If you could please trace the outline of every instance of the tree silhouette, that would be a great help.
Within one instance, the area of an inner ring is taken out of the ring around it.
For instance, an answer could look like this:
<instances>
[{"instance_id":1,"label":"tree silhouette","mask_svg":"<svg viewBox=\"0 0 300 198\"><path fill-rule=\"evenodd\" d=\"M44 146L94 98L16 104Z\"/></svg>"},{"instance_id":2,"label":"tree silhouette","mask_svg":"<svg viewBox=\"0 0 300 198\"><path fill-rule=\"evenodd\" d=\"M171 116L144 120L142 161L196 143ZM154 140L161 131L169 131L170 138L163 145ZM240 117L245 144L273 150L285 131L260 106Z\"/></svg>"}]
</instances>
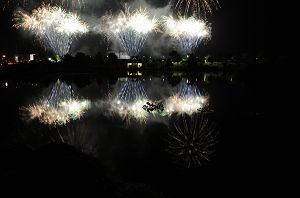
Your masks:
<instances>
[{"instance_id":1,"label":"tree silhouette","mask_svg":"<svg viewBox=\"0 0 300 198\"><path fill-rule=\"evenodd\" d=\"M171 51L169 55L171 58L173 62L180 62L182 60L180 55L177 51L173 50L174 51Z\"/></svg>"}]
</instances>

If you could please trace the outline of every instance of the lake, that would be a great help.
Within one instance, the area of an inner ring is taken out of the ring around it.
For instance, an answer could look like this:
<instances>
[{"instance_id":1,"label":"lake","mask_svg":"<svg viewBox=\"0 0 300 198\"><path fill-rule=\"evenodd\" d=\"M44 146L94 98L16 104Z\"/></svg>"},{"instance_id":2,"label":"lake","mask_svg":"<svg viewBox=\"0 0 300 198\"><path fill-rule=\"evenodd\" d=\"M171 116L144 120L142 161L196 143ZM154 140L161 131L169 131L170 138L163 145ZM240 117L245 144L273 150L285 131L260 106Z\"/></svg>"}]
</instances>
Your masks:
<instances>
[{"instance_id":1,"label":"lake","mask_svg":"<svg viewBox=\"0 0 300 198\"><path fill-rule=\"evenodd\" d=\"M226 186L229 176L239 188L248 188L242 182L255 177L266 168L264 163L270 156L270 146L264 143L269 139L268 124L266 113L268 108L265 89L269 85L261 78L241 78L233 73L219 72L196 72L188 73L181 71L148 73L127 71L121 74L110 72L97 74L43 75L32 77L1 79L0 83L1 125L1 147L4 154L2 166L7 180L12 183L21 178L20 182L36 184L38 182L25 179L31 177L40 179L47 183L47 176L59 183L68 182L73 185L85 185L87 180L90 187L109 194L114 192L127 193L149 192L162 197L188 196L197 193L208 192L216 187ZM60 174L68 175L58 180ZM30 175L23 168L31 171ZM61 145L72 147L66 148Z\"/></svg>"}]
</instances>

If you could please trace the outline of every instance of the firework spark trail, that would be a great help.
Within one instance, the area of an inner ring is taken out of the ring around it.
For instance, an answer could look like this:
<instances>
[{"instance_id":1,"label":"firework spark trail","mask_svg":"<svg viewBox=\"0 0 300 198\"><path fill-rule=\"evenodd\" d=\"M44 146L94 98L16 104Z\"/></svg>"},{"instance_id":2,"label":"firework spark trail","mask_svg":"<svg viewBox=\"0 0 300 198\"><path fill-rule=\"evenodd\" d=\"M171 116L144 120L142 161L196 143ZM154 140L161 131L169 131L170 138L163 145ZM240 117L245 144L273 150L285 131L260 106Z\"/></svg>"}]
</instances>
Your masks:
<instances>
[{"instance_id":1,"label":"firework spark trail","mask_svg":"<svg viewBox=\"0 0 300 198\"><path fill-rule=\"evenodd\" d=\"M29 120L32 120L37 119L42 123L50 126L63 125L64 125L72 120L75 120L81 118L90 105L90 102L87 100L83 100L70 99L70 100L61 102L58 107L53 106L48 104L48 100L40 100L40 101L28 106L29 107L22 107L21 109L22 111L27 113Z\"/></svg>"},{"instance_id":2,"label":"firework spark trail","mask_svg":"<svg viewBox=\"0 0 300 198\"><path fill-rule=\"evenodd\" d=\"M143 86L142 87L142 83L140 80L134 81L128 79L125 83L121 90L120 94L118 95L118 99L121 100L128 102L133 102L137 100L145 98L146 99L148 99L148 97Z\"/></svg>"},{"instance_id":3,"label":"firework spark trail","mask_svg":"<svg viewBox=\"0 0 300 198\"><path fill-rule=\"evenodd\" d=\"M165 110L167 114L167 115L171 116L173 113L177 113L179 115L183 114L187 114L191 115L192 113L199 112L200 109L206 106L206 103L207 99L203 97L194 97L184 98L180 97L177 95L173 95L167 99L165 106Z\"/></svg>"},{"instance_id":4,"label":"firework spark trail","mask_svg":"<svg viewBox=\"0 0 300 198\"><path fill-rule=\"evenodd\" d=\"M86 0L43 0L43 4L44 3L55 5L59 5L62 6L66 8L82 8L85 6L86 2ZM41 3L41 1L35 0L7 0L9 1L0 0L2 6L3 4L3 9L4 9L9 6L19 7L20 6L24 8L25 7L32 5L36 5Z\"/></svg>"},{"instance_id":5,"label":"firework spark trail","mask_svg":"<svg viewBox=\"0 0 300 198\"><path fill-rule=\"evenodd\" d=\"M55 55L61 57L68 53L73 40L78 34L86 33L88 31L86 25L80 21L80 18L76 14L68 13L63 9L59 7L51 7L50 4L42 4L38 9L33 10L31 15L18 11L14 13L14 19L13 19L16 23L13 27L20 28L33 32L36 37L41 41L41 43L48 47L53 51Z\"/></svg>"},{"instance_id":6,"label":"firework spark trail","mask_svg":"<svg viewBox=\"0 0 300 198\"><path fill-rule=\"evenodd\" d=\"M148 35L144 35L144 36L136 34L135 32L131 31L127 31L117 35L119 40L120 40L121 45L128 55L133 56L137 56L141 51L147 39Z\"/></svg>"},{"instance_id":7,"label":"firework spark trail","mask_svg":"<svg viewBox=\"0 0 300 198\"><path fill-rule=\"evenodd\" d=\"M71 99L69 100L65 100L60 103L60 107L64 113L65 111L69 117L73 120L75 120L81 118L85 112L90 106L90 101L88 100L81 100L75 99Z\"/></svg>"},{"instance_id":8,"label":"firework spark trail","mask_svg":"<svg viewBox=\"0 0 300 198\"><path fill-rule=\"evenodd\" d=\"M34 104L27 107L21 107L21 110L26 113L26 117L25 118L31 120L37 119L42 123L50 126L54 125L54 126L58 124L58 125L63 124L67 122L69 122L69 118L67 114L65 112L59 111L55 108L49 105L47 100L40 100Z\"/></svg>"},{"instance_id":9,"label":"firework spark trail","mask_svg":"<svg viewBox=\"0 0 300 198\"><path fill-rule=\"evenodd\" d=\"M218 9L220 6L219 1L217 0L178 0L175 7L176 8L182 9L183 5L185 4L184 12L186 16L189 12L190 8L192 8L192 11L194 15L201 15L205 17L208 14L212 14L214 8Z\"/></svg>"},{"instance_id":10,"label":"firework spark trail","mask_svg":"<svg viewBox=\"0 0 300 198\"><path fill-rule=\"evenodd\" d=\"M112 36L118 39L122 47L126 52L130 56L137 56L141 51L147 39L150 32L153 31L159 31L157 21L155 18L151 19L148 15L146 9L137 9L131 12L129 7L126 6L124 11L120 11L119 15L113 17L112 14L107 14L103 19L104 29L106 30L107 38L111 38Z\"/></svg>"},{"instance_id":11,"label":"firework spark trail","mask_svg":"<svg viewBox=\"0 0 300 198\"><path fill-rule=\"evenodd\" d=\"M208 97L209 96L206 96L202 95L199 89L196 84L188 84L188 81L186 84L182 86L182 87L178 93L168 98L167 98L165 106L166 112L170 117L173 113L177 113L179 115L186 114L190 115L196 112L199 112L200 109L205 107L209 104Z\"/></svg>"},{"instance_id":12,"label":"firework spark trail","mask_svg":"<svg viewBox=\"0 0 300 198\"><path fill-rule=\"evenodd\" d=\"M2 6L3 6L3 10L8 7L13 6L15 7L20 6L24 7L28 5L30 2L30 0L8 0L4 1L6 0L2 0L0 1Z\"/></svg>"},{"instance_id":13,"label":"firework spark trail","mask_svg":"<svg viewBox=\"0 0 300 198\"><path fill-rule=\"evenodd\" d=\"M97 156L97 142L96 133L95 133L84 124L85 125L79 124L81 125L75 124L76 125L71 124L66 127L58 127L54 130L58 133L54 133L55 131L51 131L50 138L52 142L58 142L63 143L74 146L74 147L83 152L90 155Z\"/></svg>"},{"instance_id":14,"label":"firework spark trail","mask_svg":"<svg viewBox=\"0 0 300 198\"><path fill-rule=\"evenodd\" d=\"M27 107L22 107L23 112L26 112L30 120L38 119L41 123L52 126L60 125L64 125L72 120L75 120L81 118L85 112L90 106L90 101L86 100L79 100L74 97L74 93L71 87L65 83L58 80L54 85L50 93L46 99L42 99Z\"/></svg>"},{"instance_id":15,"label":"firework spark trail","mask_svg":"<svg viewBox=\"0 0 300 198\"><path fill-rule=\"evenodd\" d=\"M175 19L171 16L167 17L165 17L162 23L163 23L164 28L167 33L170 36L176 39L179 43L179 49L185 53L185 55L193 53L198 47L201 44L204 39L209 39L210 37L210 28L204 21L196 19L197 18L192 17L186 18L179 16L178 15L179 19Z\"/></svg>"},{"instance_id":16,"label":"firework spark trail","mask_svg":"<svg viewBox=\"0 0 300 198\"><path fill-rule=\"evenodd\" d=\"M52 3L53 3L66 7L77 7L81 8L84 7L85 4L87 0L47 0L47 2Z\"/></svg>"},{"instance_id":17,"label":"firework spark trail","mask_svg":"<svg viewBox=\"0 0 300 198\"><path fill-rule=\"evenodd\" d=\"M130 124L132 120L134 120L141 123L146 121L148 114L142 107L147 101L148 103L148 97L143 86L141 81L139 80L134 81L130 79L126 79L126 81L123 85L119 92L113 96L109 97L106 102L110 104L108 105L103 105L108 107L108 112L111 112L107 115L110 117L112 116L115 117L116 115L121 118L121 120L125 121L126 124Z\"/></svg>"},{"instance_id":18,"label":"firework spark trail","mask_svg":"<svg viewBox=\"0 0 300 198\"><path fill-rule=\"evenodd\" d=\"M131 103L129 103L125 101L117 100L118 99L111 101L111 105L109 110L113 116L117 115L119 117L128 125L134 120L140 123L145 123L149 114L145 111L144 111L142 107L147 101L146 99L140 99L135 101Z\"/></svg>"},{"instance_id":19,"label":"firework spark trail","mask_svg":"<svg viewBox=\"0 0 300 198\"><path fill-rule=\"evenodd\" d=\"M172 124L170 128L168 143L168 152L173 155L178 162L188 167L188 168L200 166L210 161L211 157L214 152L214 147L217 142L217 133L215 124L211 122L207 118L202 115L196 114L191 115L193 116L183 115L174 118L175 120Z\"/></svg>"},{"instance_id":20,"label":"firework spark trail","mask_svg":"<svg viewBox=\"0 0 300 198\"><path fill-rule=\"evenodd\" d=\"M48 98L48 101L49 105L56 107L58 107L61 101L66 101L72 99L74 96L74 92L71 85L69 85L64 82L60 82L60 80L58 80L54 85L52 88Z\"/></svg>"},{"instance_id":21,"label":"firework spark trail","mask_svg":"<svg viewBox=\"0 0 300 198\"><path fill-rule=\"evenodd\" d=\"M193 97L197 96L195 97L200 97L202 96L199 89L198 89L197 85L193 84L189 84L187 83L181 90L180 94L179 95L180 98L188 98Z\"/></svg>"},{"instance_id":22,"label":"firework spark trail","mask_svg":"<svg viewBox=\"0 0 300 198\"><path fill-rule=\"evenodd\" d=\"M186 54L190 54L195 51L201 42L202 42L203 38L199 37L188 37L185 35L179 35L180 42L183 50Z\"/></svg>"}]
</instances>

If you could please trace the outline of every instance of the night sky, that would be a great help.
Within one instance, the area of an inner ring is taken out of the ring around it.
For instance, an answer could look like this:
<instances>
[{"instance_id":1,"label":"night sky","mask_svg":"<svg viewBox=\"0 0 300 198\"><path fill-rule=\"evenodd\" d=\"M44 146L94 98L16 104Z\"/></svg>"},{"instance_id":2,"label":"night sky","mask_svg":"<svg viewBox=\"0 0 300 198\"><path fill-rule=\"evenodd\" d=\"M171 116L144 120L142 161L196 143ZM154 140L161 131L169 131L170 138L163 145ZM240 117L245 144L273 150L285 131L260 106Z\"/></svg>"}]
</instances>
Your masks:
<instances>
[{"instance_id":1,"label":"night sky","mask_svg":"<svg viewBox=\"0 0 300 198\"><path fill-rule=\"evenodd\" d=\"M286 4L280 4L275 1L247 0L220 0L221 8L213 13L208 19L212 26L212 38L202 49L210 53L224 54L229 54L247 52L254 54L280 54L286 52L287 44L285 38L287 37L286 16L288 11ZM35 40L35 45L32 37L23 33L19 30L15 30L12 26L12 8L7 8L0 11L1 21L0 53L29 53L39 49L39 44ZM94 14L99 16L104 15L100 13L107 9L118 9L118 1L105 1L101 4L98 0L98 9L93 9ZM149 0L146 2L155 7L161 7L166 6L169 1L155 0ZM91 39L90 44L85 40L86 45L95 45L94 41L97 38Z\"/></svg>"}]
</instances>

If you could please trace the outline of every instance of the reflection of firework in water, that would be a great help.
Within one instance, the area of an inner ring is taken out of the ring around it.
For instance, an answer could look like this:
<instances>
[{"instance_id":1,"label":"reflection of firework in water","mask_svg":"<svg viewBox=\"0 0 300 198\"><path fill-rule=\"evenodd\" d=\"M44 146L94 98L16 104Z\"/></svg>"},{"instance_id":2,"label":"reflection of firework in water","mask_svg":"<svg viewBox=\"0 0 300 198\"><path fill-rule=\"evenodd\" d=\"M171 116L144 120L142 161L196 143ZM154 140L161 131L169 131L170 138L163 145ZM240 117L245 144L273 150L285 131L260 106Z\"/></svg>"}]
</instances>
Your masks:
<instances>
[{"instance_id":1,"label":"reflection of firework in water","mask_svg":"<svg viewBox=\"0 0 300 198\"><path fill-rule=\"evenodd\" d=\"M77 14L68 13L60 7L52 7L48 5L43 4L42 6L32 11L31 15L26 14L21 11L15 12L14 16L14 21L16 21L15 27L24 29L33 32L36 37L44 44L51 49L58 58L63 56L68 53L74 37L78 34L87 32L87 26L81 22L79 16L75 15Z\"/></svg>"},{"instance_id":2,"label":"reflection of firework in water","mask_svg":"<svg viewBox=\"0 0 300 198\"><path fill-rule=\"evenodd\" d=\"M190 114L197 112L199 112L205 105L206 100L204 97L200 97L182 98L178 97L178 95L175 95L167 99L168 100L165 108L167 114L170 115L173 113L177 113L178 115L183 114L185 113Z\"/></svg>"},{"instance_id":3,"label":"reflection of firework in water","mask_svg":"<svg viewBox=\"0 0 300 198\"><path fill-rule=\"evenodd\" d=\"M183 88L182 88L180 93L179 96L180 98L184 98L189 99L187 98L193 97L195 96L200 97L202 96L199 89L196 84L190 84L186 83Z\"/></svg>"},{"instance_id":4,"label":"reflection of firework in water","mask_svg":"<svg viewBox=\"0 0 300 198\"><path fill-rule=\"evenodd\" d=\"M56 128L57 132L58 133L51 133L49 138L50 138L52 142L56 142L63 143L73 146L79 150L87 154L97 155L96 146L97 142L96 144L97 137L96 139L95 135L87 126L83 125L71 125L66 127L60 128L62 127Z\"/></svg>"},{"instance_id":5,"label":"reflection of firework in water","mask_svg":"<svg viewBox=\"0 0 300 198\"><path fill-rule=\"evenodd\" d=\"M178 93L164 100L155 101L151 101L147 95L145 90L140 80L133 81L127 78L126 80L119 90L120 90L117 94L113 94L113 96L108 97L108 100L103 103L103 106L108 109L108 116L117 115L124 121L125 121L129 124L131 120L135 120L139 122L144 122L151 117L153 118L157 116L166 116L170 117L174 114L180 115L185 114L192 115L193 113L208 112L206 109L209 104L209 97L206 92L206 95L202 95L197 85L193 84L188 84L187 82L183 85Z\"/></svg>"},{"instance_id":6,"label":"reflection of firework in water","mask_svg":"<svg viewBox=\"0 0 300 198\"><path fill-rule=\"evenodd\" d=\"M192 9L194 14L198 13L199 14L205 15L209 13L210 14L212 13L213 9L213 7L218 8L220 7L219 2L218 0L178 0L176 4L176 8L180 8L180 10L185 3L185 7L184 9L186 15L189 11L191 7Z\"/></svg>"},{"instance_id":7,"label":"reflection of firework in water","mask_svg":"<svg viewBox=\"0 0 300 198\"><path fill-rule=\"evenodd\" d=\"M74 8L74 7L78 8L82 8L86 2L88 0L47 0L43 2L53 3L52 4L60 5L64 7L70 7Z\"/></svg>"},{"instance_id":8,"label":"reflection of firework in water","mask_svg":"<svg viewBox=\"0 0 300 198\"><path fill-rule=\"evenodd\" d=\"M173 113L178 113L178 115L183 114L191 114L197 112L198 112L203 108L208 105L208 96L205 96L201 95L199 88L194 84L190 84L186 83L181 89L179 93L168 98L165 106L166 112L166 113L170 115Z\"/></svg>"},{"instance_id":9,"label":"reflection of firework in water","mask_svg":"<svg viewBox=\"0 0 300 198\"><path fill-rule=\"evenodd\" d=\"M139 80L134 81L128 79L123 86L119 95L118 94L118 99L121 100L128 102L133 102L140 99L145 98L147 99L148 97L143 86L141 81Z\"/></svg>"},{"instance_id":10,"label":"reflection of firework in water","mask_svg":"<svg viewBox=\"0 0 300 198\"><path fill-rule=\"evenodd\" d=\"M48 100L40 100L40 101L32 105L30 105L27 107L23 107L20 109L27 113L26 115L26 119L28 115L29 120L31 120L38 119L41 123L49 125L54 125L54 126L58 124L59 125L69 122L70 119L66 112L62 111L60 111L56 108L48 104Z\"/></svg>"},{"instance_id":11,"label":"reflection of firework in water","mask_svg":"<svg viewBox=\"0 0 300 198\"><path fill-rule=\"evenodd\" d=\"M187 18L181 17L177 20L170 16L171 17L166 17L164 21L164 27L167 33L172 37L176 39L179 43L179 50L186 54L190 54L194 52L202 42L205 38L206 39L210 38L210 29L204 21L196 19L197 18L191 17Z\"/></svg>"},{"instance_id":12,"label":"reflection of firework in water","mask_svg":"<svg viewBox=\"0 0 300 198\"><path fill-rule=\"evenodd\" d=\"M34 104L27 107L22 107L21 109L29 114L28 115L28 116L30 120L38 119L41 123L48 125L63 125L67 123L71 120L75 120L81 118L83 115L86 109L88 109L91 103L87 100L81 100L81 101L74 99L69 99L71 100L61 102L58 107L55 107L51 105L49 105L48 100L42 100L37 103Z\"/></svg>"},{"instance_id":13,"label":"reflection of firework in water","mask_svg":"<svg viewBox=\"0 0 300 198\"><path fill-rule=\"evenodd\" d=\"M61 106L62 111L66 112L69 117L74 120L78 119L78 118L82 117L83 114L86 109L89 108L90 104L91 103L87 100L82 100L70 99L72 100L62 101L60 104L60 108Z\"/></svg>"},{"instance_id":14,"label":"reflection of firework in water","mask_svg":"<svg viewBox=\"0 0 300 198\"><path fill-rule=\"evenodd\" d=\"M51 144L52 143L65 144L70 145L80 151L87 154L97 157L97 133L91 129L87 125L82 122L77 122L75 123L70 123L69 125L65 126L50 127L46 127L42 125L37 125L33 124L22 126L19 130L19 137L22 138L23 142L26 142L26 145L30 145L30 147L38 149L42 146Z\"/></svg>"},{"instance_id":15,"label":"reflection of firework in water","mask_svg":"<svg viewBox=\"0 0 300 198\"><path fill-rule=\"evenodd\" d=\"M74 92L71 85L66 84L65 82L61 82L59 79L54 85L51 90L48 98L48 103L49 105L54 107L57 108L61 102L62 101L67 101L73 98L74 96Z\"/></svg>"},{"instance_id":16,"label":"reflection of firework in water","mask_svg":"<svg viewBox=\"0 0 300 198\"><path fill-rule=\"evenodd\" d=\"M146 121L148 114L147 112L143 110L143 106L147 101L147 99L143 98L145 99L140 99L133 102L128 102L116 99L115 98L112 102L111 100L110 112L116 114L124 121L128 124L133 120L135 120L141 123Z\"/></svg>"},{"instance_id":17,"label":"reflection of firework in water","mask_svg":"<svg viewBox=\"0 0 300 198\"><path fill-rule=\"evenodd\" d=\"M184 115L174 118L176 119L170 129L168 143L168 152L172 154L176 159L180 163L186 165L188 168L200 166L206 162L210 161L211 156L214 152L214 147L217 142L216 139L216 132L215 125L209 122L207 118L203 117L203 115L193 114L192 116Z\"/></svg>"},{"instance_id":18,"label":"reflection of firework in water","mask_svg":"<svg viewBox=\"0 0 300 198\"><path fill-rule=\"evenodd\" d=\"M29 105L28 107L22 107L22 111L28 112L29 119L32 120L37 118L40 122L49 125L61 125L65 124L71 120L75 120L80 118L84 115L85 110L89 108L90 104L89 100L77 100L73 95L73 91L71 87L65 83L58 80L54 85L47 99L43 99L33 105Z\"/></svg>"},{"instance_id":19,"label":"reflection of firework in water","mask_svg":"<svg viewBox=\"0 0 300 198\"><path fill-rule=\"evenodd\" d=\"M84 5L86 1L87 0L43 0L44 3L47 3L55 5L59 5L64 7L73 8L82 8ZM9 0L7 1L1 0L1 5L5 6L2 8L4 8L7 6L12 6L17 7L22 6L20 7L25 7L33 5L40 4L41 1L33 0Z\"/></svg>"},{"instance_id":20,"label":"reflection of firework in water","mask_svg":"<svg viewBox=\"0 0 300 198\"><path fill-rule=\"evenodd\" d=\"M154 30L158 30L158 25L157 27L156 19L150 19L145 9L137 9L133 12L131 12L129 7L126 7L124 11L121 11L119 15L114 18L110 13L104 17L104 23L106 27L103 29L107 29L108 38L112 35L120 41L122 48L126 51L129 56L137 56L141 51L150 32Z\"/></svg>"},{"instance_id":21,"label":"reflection of firework in water","mask_svg":"<svg viewBox=\"0 0 300 198\"><path fill-rule=\"evenodd\" d=\"M137 79L137 80L134 81L130 79L127 79L117 96L108 100L109 104L110 102L110 107L109 112L116 114L121 117L121 119L127 123L130 123L131 120L134 119L139 122L143 122L146 120L148 113L141 107L148 102L148 97L143 86L141 81Z\"/></svg>"}]
</instances>

